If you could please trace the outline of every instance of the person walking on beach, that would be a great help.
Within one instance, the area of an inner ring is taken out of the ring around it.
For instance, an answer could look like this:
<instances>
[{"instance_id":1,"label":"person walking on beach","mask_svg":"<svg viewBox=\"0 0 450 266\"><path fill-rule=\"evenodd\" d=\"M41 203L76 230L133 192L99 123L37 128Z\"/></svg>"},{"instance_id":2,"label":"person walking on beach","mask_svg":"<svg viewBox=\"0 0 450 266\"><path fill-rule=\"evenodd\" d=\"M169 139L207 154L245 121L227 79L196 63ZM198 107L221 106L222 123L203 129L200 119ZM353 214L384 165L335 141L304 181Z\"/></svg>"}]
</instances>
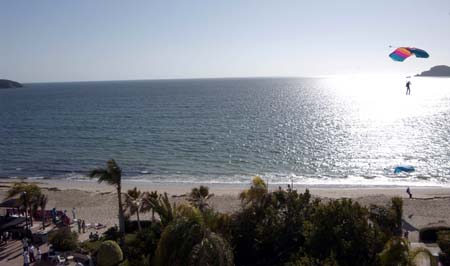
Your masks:
<instances>
[{"instance_id":1,"label":"person walking on beach","mask_svg":"<svg viewBox=\"0 0 450 266\"><path fill-rule=\"evenodd\" d=\"M6 245L8 244L9 234L9 232L7 231L3 234L3 238Z\"/></svg>"},{"instance_id":2,"label":"person walking on beach","mask_svg":"<svg viewBox=\"0 0 450 266\"><path fill-rule=\"evenodd\" d=\"M79 219L77 221L78 231L79 235L81 232L81 220Z\"/></svg>"},{"instance_id":3,"label":"person walking on beach","mask_svg":"<svg viewBox=\"0 0 450 266\"><path fill-rule=\"evenodd\" d=\"M24 251L28 251L28 239L25 237L26 238L22 239L23 249Z\"/></svg>"},{"instance_id":4,"label":"person walking on beach","mask_svg":"<svg viewBox=\"0 0 450 266\"><path fill-rule=\"evenodd\" d=\"M412 198L412 194L410 190L410 187L407 187L406 193L409 195L409 198Z\"/></svg>"},{"instance_id":5,"label":"person walking on beach","mask_svg":"<svg viewBox=\"0 0 450 266\"><path fill-rule=\"evenodd\" d=\"M406 84L406 89L407 87L406 91L406 95L410 95L410 88L411 82L408 80Z\"/></svg>"},{"instance_id":6,"label":"person walking on beach","mask_svg":"<svg viewBox=\"0 0 450 266\"><path fill-rule=\"evenodd\" d=\"M51 212L52 220L53 223L56 224L56 215L57 217L56 212L56 208L54 208L56 207L52 208Z\"/></svg>"},{"instance_id":7,"label":"person walking on beach","mask_svg":"<svg viewBox=\"0 0 450 266\"><path fill-rule=\"evenodd\" d=\"M30 244L29 249L28 247L28 251L30 258L30 262L32 263L36 261L35 259L34 252L34 248L33 244Z\"/></svg>"},{"instance_id":8,"label":"person walking on beach","mask_svg":"<svg viewBox=\"0 0 450 266\"><path fill-rule=\"evenodd\" d=\"M85 220L82 220L82 228L84 234L86 231L86 225Z\"/></svg>"},{"instance_id":9,"label":"person walking on beach","mask_svg":"<svg viewBox=\"0 0 450 266\"><path fill-rule=\"evenodd\" d=\"M37 260L38 266L41 261L42 257L42 253L39 247L37 247Z\"/></svg>"},{"instance_id":10,"label":"person walking on beach","mask_svg":"<svg viewBox=\"0 0 450 266\"><path fill-rule=\"evenodd\" d=\"M29 251L24 251L23 254L24 262L24 266L29 266L30 264L30 258L28 252Z\"/></svg>"},{"instance_id":11,"label":"person walking on beach","mask_svg":"<svg viewBox=\"0 0 450 266\"><path fill-rule=\"evenodd\" d=\"M76 218L76 209L74 206L72 210L73 220L77 219Z\"/></svg>"}]
</instances>

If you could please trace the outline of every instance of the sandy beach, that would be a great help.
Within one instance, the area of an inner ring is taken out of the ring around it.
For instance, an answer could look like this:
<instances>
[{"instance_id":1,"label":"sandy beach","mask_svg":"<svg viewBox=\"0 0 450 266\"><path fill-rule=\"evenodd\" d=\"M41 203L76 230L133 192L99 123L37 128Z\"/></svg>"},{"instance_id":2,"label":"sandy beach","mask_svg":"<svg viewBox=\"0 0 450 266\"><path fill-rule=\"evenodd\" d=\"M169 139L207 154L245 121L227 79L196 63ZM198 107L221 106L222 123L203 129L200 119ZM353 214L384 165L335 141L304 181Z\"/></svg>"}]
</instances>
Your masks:
<instances>
[{"instance_id":1,"label":"sandy beach","mask_svg":"<svg viewBox=\"0 0 450 266\"><path fill-rule=\"evenodd\" d=\"M404 201L403 212L403 229L409 231L409 241L418 242L419 229L431 223L443 222L450 225L450 189L439 187L412 187L413 198L409 199L404 187L343 187L321 186L310 186L294 185L294 189L303 192L308 188L314 197L318 197L324 200L339 198L350 198L366 206L373 204L383 205L389 203L391 197L396 196L402 197ZM77 211L77 218L85 220L87 224L98 223L104 224L108 227L114 226L117 222L117 195L114 187L106 184L100 184L94 181L44 180L26 181L37 183L48 197L47 209L57 208L59 210L67 210L69 217L73 216L71 211L74 206ZM234 184L219 184L205 184L214 195L209 202L217 211L232 213L240 208L240 202L237 194L250 185ZM160 193L167 192L171 200L178 203L184 202L191 188L201 185L192 183L159 183L141 182L125 180L122 184L124 192L135 187L143 191L156 191ZM16 241L6 249L1 249L0 256L0 263L8 263L8 265L21 265L22 261L20 254L20 243ZM21 180L0 179L0 198L4 200L7 191L13 182ZM94 232L94 229L90 229L78 236L80 241L87 240L90 232ZM150 219L150 214L141 214L141 220ZM278 189L278 186L287 187L287 185L278 185L269 186L270 190ZM42 249L45 253L48 247L44 245ZM77 231L75 224L71 230ZM99 230L100 234L107 229ZM39 227L39 221L35 226ZM15 251L10 250L15 247Z\"/></svg>"},{"instance_id":2,"label":"sandy beach","mask_svg":"<svg viewBox=\"0 0 450 266\"><path fill-rule=\"evenodd\" d=\"M344 187L295 185L294 189L303 192L308 188L313 196L325 199L330 198L350 198L364 205L377 204L383 205L388 203L391 197L397 196L404 199L404 221L414 228L418 229L429 224L444 221L450 224L450 188L434 187L412 187L413 198L409 199L404 187ZM45 180L29 181L39 183L49 200L46 209L56 208L60 210L67 210L70 216L73 207L77 208L77 217L83 219L88 223L101 223L111 227L117 223L117 200L115 188L106 184L100 184L94 181ZM210 200L210 205L219 211L230 213L240 208L238 193L249 186L240 184L216 184L202 184L209 187L214 196ZM160 193L167 192L172 200L178 202L184 201L186 195L192 188L201 184L187 183L159 183L141 182L125 180L123 184L123 192L136 187L142 191L152 191L156 190ZM1 179L0 184L0 198L5 198L6 192L13 181L9 179ZM287 187L279 184L268 187L272 189L278 189L278 186ZM149 218L149 214L143 214L143 219Z\"/></svg>"}]
</instances>

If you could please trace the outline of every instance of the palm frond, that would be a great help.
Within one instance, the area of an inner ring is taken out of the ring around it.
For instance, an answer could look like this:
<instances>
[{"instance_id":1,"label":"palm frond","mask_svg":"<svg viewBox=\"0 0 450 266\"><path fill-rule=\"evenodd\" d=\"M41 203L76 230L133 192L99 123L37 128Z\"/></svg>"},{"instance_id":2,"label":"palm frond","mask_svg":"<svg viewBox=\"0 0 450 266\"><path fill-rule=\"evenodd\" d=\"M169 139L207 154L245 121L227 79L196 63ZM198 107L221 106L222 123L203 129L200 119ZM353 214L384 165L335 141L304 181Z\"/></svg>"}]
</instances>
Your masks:
<instances>
[{"instance_id":1,"label":"palm frond","mask_svg":"<svg viewBox=\"0 0 450 266\"><path fill-rule=\"evenodd\" d=\"M141 212L145 193L141 193L136 187L133 189L129 190L124 194L125 196L125 200L124 205L125 209L129 215L133 215L137 213L137 212Z\"/></svg>"},{"instance_id":2,"label":"palm frond","mask_svg":"<svg viewBox=\"0 0 450 266\"><path fill-rule=\"evenodd\" d=\"M105 182L111 185L113 185L117 186L121 181L121 171L120 167L116 164L114 160L111 160L107 162L107 167L105 168L97 168L93 170L90 171L88 175L91 178L98 178L98 182L100 183Z\"/></svg>"},{"instance_id":3,"label":"palm frond","mask_svg":"<svg viewBox=\"0 0 450 266\"><path fill-rule=\"evenodd\" d=\"M123 205L122 207L123 202L121 198L122 197L121 188L121 176L122 170L113 159L112 159L107 162L106 168L98 168L93 170L89 172L88 176L91 178L98 178L99 183L105 182L109 184L114 186L117 190L118 203L119 215L118 213L119 221L119 228L121 236L123 237L125 230L125 221L124 216Z\"/></svg>"},{"instance_id":4,"label":"palm frond","mask_svg":"<svg viewBox=\"0 0 450 266\"><path fill-rule=\"evenodd\" d=\"M243 205L245 206L250 204L255 205L261 205L264 200L265 199L268 192L267 186L265 182L259 176L255 176L252 180L252 185L250 189L242 191L239 196L240 199Z\"/></svg>"},{"instance_id":5,"label":"palm frond","mask_svg":"<svg viewBox=\"0 0 450 266\"><path fill-rule=\"evenodd\" d=\"M12 187L8 190L6 198L10 198L14 197L18 195L22 195L23 192L26 192L26 196L29 198L40 194L41 193L41 189L35 184L23 182L15 182Z\"/></svg>"},{"instance_id":6,"label":"palm frond","mask_svg":"<svg viewBox=\"0 0 450 266\"><path fill-rule=\"evenodd\" d=\"M171 204L168 198L167 192L163 194L159 194L157 198L156 198L152 196L146 197L145 202L146 200L146 204L149 204L149 209L150 209L156 212L160 218L161 222L164 226L166 226L171 222L173 221L176 216L176 212L177 210L176 205L175 203Z\"/></svg>"},{"instance_id":7,"label":"palm frond","mask_svg":"<svg viewBox=\"0 0 450 266\"><path fill-rule=\"evenodd\" d=\"M214 194L209 194L209 188L205 186L201 186L198 188L193 188L187 199L193 206L199 208L202 212L206 210L209 206L207 202L207 200L211 198Z\"/></svg>"}]
</instances>

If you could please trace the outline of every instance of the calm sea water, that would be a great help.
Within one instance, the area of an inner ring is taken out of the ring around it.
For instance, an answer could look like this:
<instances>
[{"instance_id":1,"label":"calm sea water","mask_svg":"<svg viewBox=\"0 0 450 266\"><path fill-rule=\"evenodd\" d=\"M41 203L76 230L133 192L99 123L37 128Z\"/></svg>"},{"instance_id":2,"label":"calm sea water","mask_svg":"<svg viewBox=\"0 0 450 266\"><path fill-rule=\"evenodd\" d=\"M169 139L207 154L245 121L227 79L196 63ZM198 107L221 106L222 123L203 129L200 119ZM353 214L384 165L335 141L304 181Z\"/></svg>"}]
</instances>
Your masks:
<instances>
[{"instance_id":1,"label":"calm sea water","mask_svg":"<svg viewBox=\"0 0 450 266\"><path fill-rule=\"evenodd\" d=\"M380 78L334 78L312 79L287 78L173 80L58 83L26 84L26 88L0 90L0 176L15 177L83 178L87 171L98 166L104 166L108 159L115 158L123 169L125 178L149 180L155 182L248 182L251 176L260 175L272 183L285 182L324 184L371 185L450 185L450 79L412 78L411 96L405 96L405 79ZM392 168L400 164L414 165L415 173L395 175Z\"/></svg>"}]
</instances>

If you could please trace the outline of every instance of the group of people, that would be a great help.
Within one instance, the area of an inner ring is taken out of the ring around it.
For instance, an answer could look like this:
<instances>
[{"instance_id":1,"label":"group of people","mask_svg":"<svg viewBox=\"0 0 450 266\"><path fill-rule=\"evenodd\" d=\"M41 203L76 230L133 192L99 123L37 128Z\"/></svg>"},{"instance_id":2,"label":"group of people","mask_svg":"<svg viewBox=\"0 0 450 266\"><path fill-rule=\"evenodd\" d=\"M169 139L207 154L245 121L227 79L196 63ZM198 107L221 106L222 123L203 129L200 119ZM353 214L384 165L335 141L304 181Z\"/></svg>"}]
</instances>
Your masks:
<instances>
[{"instance_id":1,"label":"group of people","mask_svg":"<svg viewBox=\"0 0 450 266\"><path fill-rule=\"evenodd\" d=\"M28 238L24 238L23 240L22 238L23 254L24 266L28 266L31 264L29 263L38 262L38 264L41 260L42 255L41 251L39 247L35 248L31 242Z\"/></svg>"},{"instance_id":2,"label":"group of people","mask_svg":"<svg viewBox=\"0 0 450 266\"><path fill-rule=\"evenodd\" d=\"M77 221L78 231L79 235L81 232L84 233L86 232L86 225L85 220L79 219Z\"/></svg>"},{"instance_id":3,"label":"group of people","mask_svg":"<svg viewBox=\"0 0 450 266\"><path fill-rule=\"evenodd\" d=\"M90 231L89 238L90 240L95 241L99 239L99 235L97 230L95 233L91 232Z\"/></svg>"},{"instance_id":4,"label":"group of people","mask_svg":"<svg viewBox=\"0 0 450 266\"><path fill-rule=\"evenodd\" d=\"M40 263L42 256L41 251L39 247L35 247L30 239L25 237L20 241L22 242L23 250L22 254L23 258L23 266L29 266L35 263ZM61 222L65 223L65 221L71 219L67 215L67 210L63 211L57 211L55 207L51 211L51 216L53 223L57 224L57 223ZM86 229L86 225L84 220L78 220L78 230L80 234L82 228L84 233ZM7 244L9 239L11 238L11 232L4 232L0 237ZM76 218L76 211L75 206L72 210L72 214L74 221ZM49 247L49 253L53 252L52 251L52 246ZM80 262L76 261L78 266L83 266ZM98 234L96 232L97 236L98 238Z\"/></svg>"},{"instance_id":5,"label":"group of people","mask_svg":"<svg viewBox=\"0 0 450 266\"><path fill-rule=\"evenodd\" d=\"M57 225L58 224L69 225L70 223L70 219L68 215L67 214L67 210L61 211L57 211L56 208L53 208L50 212L53 224ZM73 208L73 215L75 218L75 208Z\"/></svg>"}]
</instances>

